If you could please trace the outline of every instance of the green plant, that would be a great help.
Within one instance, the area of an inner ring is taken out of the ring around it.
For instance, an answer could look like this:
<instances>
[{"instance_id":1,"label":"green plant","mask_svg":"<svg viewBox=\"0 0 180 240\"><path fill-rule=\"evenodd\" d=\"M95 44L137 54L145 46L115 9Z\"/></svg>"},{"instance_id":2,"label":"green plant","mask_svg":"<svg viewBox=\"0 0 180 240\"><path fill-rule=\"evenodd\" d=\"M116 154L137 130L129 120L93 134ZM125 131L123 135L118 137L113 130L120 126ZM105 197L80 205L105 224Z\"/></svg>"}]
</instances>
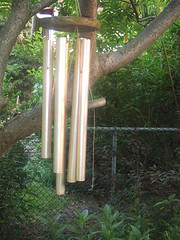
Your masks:
<instances>
[{"instance_id":1,"label":"green plant","mask_svg":"<svg viewBox=\"0 0 180 240\"><path fill-rule=\"evenodd\" d=\"M180 208L180 201L176 196L175 194L171 194L167 199L157 202L154 206L154 210L152 213L151 220L155 227L153 233L153 237L157 239L178 239L180 234L179 227L180 222L179 218Z\"/></svg>"},{"instance_id":2,"label":"green plant","mask_svg":"<svg viewBox=\"0 0 180 240\"><path fill-rule=\"evenodd\" d=\"M150 240L150 237L149 230L150 232L149 228L146 232L142 232L135 226L131 225L131 229L128 240Z\"/></svg>"},{"instance_id":3,"label":"green plant","mask_svg":"<svg viewBox=\"0 0 180 240\"><path fill-rule=\"evenodd\" d=\"M43 46L42 27L39 32L34 33L32 38L27 38L20 43L18 42L14 47L9 59L6 70L3 83L4 95L8 100L8 106L4 109L0 119L0 125L2 125L8 118L12 118L14 113L18 112L22 112L28 109L32 109L35 106L41 101L42 89L42 66ZM17 98L19 95L19 102L17 105ZM12 111L12 109L17 111Z\"/></svg>"},{"instance_id":4,"label":"green plant","mask_svg":"<svg viewBox=\"0 0 180 240\"><path fill-rule=\"evenodd\" d=\"M176 204L180 204L180 200L174 197L177 197L175 196L177 195L173 194L171 195L166 199L155 204L154 206L157 207L161 207L161 211L163 208L169 207L173 209L176 207Z\"/></svg>"},{"instance_id":5,"label":"green plant","mask_svg":"<svg viewBox=\"0 0 180 240\"><path fill-rule=\"evenodd\" d=\"M36 182L32 182L28 184L27 184L25 189L23 189L21 193L18 194L18 199L19 203L24 203L22 204L17 204L17 205L14 209L15 212L16 210L16 216L18 213L22 220L34 221L32 220L37 216L41 216L46 217L51 216L57 212L57 211L61 211L64 209L68 202L68 197L63 197L59 198L59 196L55 195L55 191L52 187L48 187L43 184L41 184Z\"/></svg>"},{"instance_id":6,"label":"green plant","mask_svg":"<svg viewBox=\"0 0 180 240\"><path fill-rule=\"evenodd\" d=\"M43 235L38 237L38 239L44 239L45 236L51 239L51 240L62 239L66 239L64 233L63 233L65 229L66 225L61 222L59 222L59 218L62 216L59 214L55 216L52 219L48 220L43 217L39 216L36 218L39 220L48 228L45 231L44 229Z\"/></svg>"},{"instance_id":7,"label":"green plant","mask_svg":"<svg viewBox=\"0 0 180 240\"><path fill-rule=\"evenodd\" d=\"M96 116L97 125L131 126L173 126L174 122L174 112L176 111L176 107L171 89L171 85L169 78L167 63L165 58L161 41L158 40L137 59L128 65L118 71L109 74L103 77L93 86L92 90L95 97L105 97L107 100L105 106L97 111ZM122 2L117 0L112 3L107 2L103 4L104 9L100 18L102 21L101 31L103 32L103 37L99 34L97 38L97 46L99 51L109 51L115 48L116 50L124 44L124 39L128 33L128 38L131 38L134 33L135 32L131 29L136 27L136 31L140 31L141 27L137 24L129 26L120 39L117 33L124 31L123 26L127 20L127 16L118 24L114 26L112 22L116 21L120 16L125 14L126 10L125 10ZM164 35L168 58L174 85L174 90L177 96L177 102L180 102L179 79L179 30L177 26L172 26ZM116 11L113 10L113 16L112 13L112 8L117 5L118 16ZM148 0L148 4L151 4L155 4ZM120 7L122 10L121 14L119 11ZM146 12L148 8L147 8L142 11ZM151 8L150 11L157 11ZM140 8L144 8L141 4ZM119 44L116 42L118 38ZM129 25L129 20L126 25Z\"/></svg>"},{"instance_id":8,"label":"green plant","mask_svg":"<svg viewBox=\"0 0 180 240\"><path fill-rule=\"evenodd\" d=\"M129 234L128 236L128 240L149 240L150 238L150 232L154 231L153 230L153 226L150 221L149 219L149 215L147 209L147 205L143 203L141 203L139 198L136 198L131 208L131 211L126 218L128 221L128 230Z\"/></svg>"},{"instance_id":9,"label":"green plant","mask_svg":"<svg viewBox=\"0 0 180 240\"><path fill-rule=\"evenodd\" d=\"M123 223L124 225L124 220L119 218L119 212L117 211L116 210L113 214L113 208L111 208L107 203L103 209L103 211L100 215L96 216L97 224L98 225L100 225L100 230L93 232L92 235L98 235L98 239L107 239L105 240L114 239L121 239L120 236L121 238L124 234L124 228Z\"/></svg>"},{"instance_id":10,"label":"green plant","mask_svg":"<svg viewBox=\"0 0 180 240\"><path fill-rule=\"evenodd\" d=\"M51 159L50 161L46 159L39 159L37 156L37 160L35 157L33 161L32 160L28 161L28 162L24 168L24 170L26 173L28 178L33 180L33 181L37 182L46 186L53 186L55 181L55 176L53 173L53 169Z\"/></svg>"},{"instance_id":11,"label":"green plant","mask_svg":"<svg viewBox=\"0 0 180 240\"><path fill-rule=\"evenodd\" d=\"M78 218L72 220L76 224L68 225L66 226L67 230L71 232L75 236L73 236L67 239L80 239L82 240L91 239L90 237L90 233L91 227L87 226L87 222L93 217L93 215L89 215L89 211L86 209L81 212L77 210L76 211Z\"/></svg>"},{"instance_id":12,"label":"green plant","mask_svg":"<svg viewBox=\"0 0 180 240\"><path fill-rule=\"evenodd\" d=\"M16 213L15 209L19 204L19 200L18 196L26 187L29 182L27 178L26 173L22 170L27 162L27 156L24 150L24 146L19 142L4 155L0 160L0 232L2 236L2 240L9 233L16 231L20 231L17 221L21 219ZM20 150L21 154L18 154Z\"/></svg>"}]
</instances>

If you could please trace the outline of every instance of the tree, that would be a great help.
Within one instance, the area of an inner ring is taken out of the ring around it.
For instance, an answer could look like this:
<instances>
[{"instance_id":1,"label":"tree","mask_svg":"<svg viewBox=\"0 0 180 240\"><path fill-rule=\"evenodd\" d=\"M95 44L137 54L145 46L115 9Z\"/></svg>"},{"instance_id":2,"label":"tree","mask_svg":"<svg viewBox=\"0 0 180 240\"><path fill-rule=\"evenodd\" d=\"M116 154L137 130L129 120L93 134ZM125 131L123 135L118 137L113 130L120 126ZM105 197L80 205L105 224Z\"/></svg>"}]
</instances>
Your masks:
<instances>
[{"instance_id":1,"label":"tree","mask_svg":"<svg viewBox=\"0 0 180 240\"><path fill-rule=\"evenodd\" d=\"M121 1L127 4L131 4L131 10L136 21L140 23L154 19L151 23L145 25L144 29L141 33L118 50L106 53L96 53L94 52L91 66L90 77L90 84L91 86L101 77L109 73L116 71L134 60L158 39L176 20L180 14L180 0L172 0L168 6L156 17L152 16L148 16L143 19L139 17L137 5L134 1ZM14 0L11 7L11 1L2 1L5 3L9 4L10 12L6 20L0 29L0 105L0 111L8 104L6 99L3 96L3 80L6 69L7 62L13 47L19 34L24 28L29 19L45 7L57 1L53 0L44 0L40 1L28 0ZM35 132L41 128L41 105L39 105L30 111L21 114L13 118L0 128L0 157L12 146L18 141ZM82 16L95 19L97 14L97 0L81 0L80 3L81 12ZM72 76L69 83L68 98L68 107L71 103L72 85ZM93 32L90 37L95 40L95 35ZM100 1L101 4L104 1Z\"/></svg>"}]
</instances>

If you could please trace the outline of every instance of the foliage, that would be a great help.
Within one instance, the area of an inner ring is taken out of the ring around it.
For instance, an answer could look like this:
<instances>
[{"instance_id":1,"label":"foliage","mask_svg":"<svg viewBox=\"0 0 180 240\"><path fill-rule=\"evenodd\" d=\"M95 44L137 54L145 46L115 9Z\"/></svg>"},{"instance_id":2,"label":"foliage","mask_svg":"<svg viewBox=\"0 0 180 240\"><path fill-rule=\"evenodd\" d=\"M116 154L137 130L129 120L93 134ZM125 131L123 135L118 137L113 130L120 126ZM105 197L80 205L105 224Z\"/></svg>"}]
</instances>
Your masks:
<instances>
[{"instance_id":1,"label":"foliage","mask_svg":"<svg viewBox=\"0 0 180 240\"><path fill-rule=\"evenodd\" d=\"M37 155L36 155L34 160L28 160L30 153L25 152L29 144L25 145L23 140L17 144L1 158L0 165L0 197L1 201L0 206L1 211L0 218L0 231L2 239L9 239L13 239L14 235L19 233L25 231L26 224L22 224L27 221L29 225L33 224L36 220L36 216L45 217L51 216L57 212L62 210L66 205L68 201L68 197L64 198L64 197L59 198L55 193L53 186L55 180L51 168L52 168L52 164L39 159L40 160L36 159Z\"/></svg>"},{"instance_id":2,"label":"foliage","mask_svg":"<svg viewBox=\"0 0 180 240\"><path fill-rule=\"evenodd\" d=\"M172 126L174 113L177 110L173 98L165 59L161 41L159 41L151 47L132 63L118 71L101 78L93 88L93 95L96 97L103 96L108 100L105 108L99 109L96 117L97 121L97 125L136 126ZM9 101L9 105L4 111L0 119L1 124L13 116L15 112L21 112L32 108L41 102L42 84L42 37L41 33L35 33L32 39L27 39L22 41L18 41L10 57L5 76L3 88L4 88L4 95ZM101 31L97 33L97 52L107 52L111 50L116 51L137 35L153 18L165 8L169 2L168 0L146 1L135 1L136 10L140 19L148 19L139 23L137 17L131 3L126 1L117 1L102 0L98 3L102 10L98 12L98 17L101 23ZM179 49L179 33L178 26L179 22L177 19L177 25L172 26L166 33L164 37L170 63L177 96L179 101L180 96L179 83L178 85L179 73L178 68L179 59L178 55ZM71 1L64 0L53 5L59 8L61 15L78 15L78 1L71 0ZM17 107L16 100L19 95L21 101ZM9 1L3 1L2 5L6 3L9 9L10 5ZM75 55L71 55L71 62ZM73 66L69 68L72 73ZM38 1L30 1L33 4Z\"/></svg>"},{"instance_id":3,"label":"foliage","mask_svg":"<svg viewBox=\"0 0 180 240\"><path fill-rule=\"evenodd\" d=\"M55 195L55 191L52 187L52 182L48 181L49 175L49 169L50 163L46 163L39 159L38 161L38 145L34 157L31 157L31 161L26 162L20 169L19 176L25 174L26 182L18 188L12 189L4 203L5 215L9 219L6 226L3 221L5 235L10 237L10 233L19 235L20 230L22 234L26 234L26 228L31 228L37 230L40 239L118 239L131 240L142 239L158 239L163 240L168 239L172 240L178 238L179 231L178 226L179 199L174 195L170 196L166 199L161 201L163 195L166 194L166 187L171 187L170 183L173 177L174 185L178 178L176 171L167 172L160 170L160 168L152 166L148 171L142 171L143 167L132 162L129 166L126 159L122 161L128 165L124 165L118 161L117 170L119 169L116 179L115 198L111 199L117 208L113 208L107 205L100 211L95 209L92 216L87 209L83 211L76 211L77 218L74 219L71 224L64 223L71 220L67 214L65 219L64 214L60 215L64 208L74 212L74 209L68 207L69 197L65 195L60 197ZM98 153L107 158L103 166L99 165L102 168L99 176L95 175L96 178L93 192L87 191L88 183L79 185L77 190L77 184L73 191L73 195L78 194L79 201L86 194L97 197L98 200L104 200L106 194L106 200L111 182L111 178L109 179L111 167L106 164L112 157L111 152L108 152L108 144L102 144L101 134L99 140L101 143ZM148 187L154 190L159 190L159 194L154 195ZM40 221L44 226L43 230L39 232ZM134 139L130 134L130 138L123 143L127 146L129 139ZM112 139L108 137L102 134L102 138ZM68 193L72 197L72 190ZM125 139L122 135L120 139ZM151 198L148 197L151 192ZM25 146L29 146L28 142ZM168 191L173 191L173 188ZM23 140L21 143L25 144ZM130 145L135 143L133 141ZM108 181L109 186L106 185ZM133 172L130 168L134 169ZM139 153L135 152L135 155Z\"/></svg>"},{"instance_id":4,"label":"foliage","mask_svg":"<svg viewBox=\"0 0 180 240\"><path fill-rule=\"evenodd\" d=\"M18 203L18 194L25 188L27 183L28 183L25 172L23 172L23 168L25 165L27 161L27 157L25 153L23 153L24 151L22 143L18 143L15 147L10 149L2 158L0 162L0 200L1 198L0 205L0 226L1 224L0 232L3 232L7 230L10 224L14 222L16 217L16 213L14 210ZM18 154L19 151L21 151L21 154Z\"/></svg>"},{"instance_id":5,"label":"foliage","mask_svg":"<svg viewBox=\"0 0 180 240\"><path fill-rule=\"evenodd\" d=\"M59 1L52 5L55 6L56 6L59 11L59 15L62 16L71 16L76 15L76 17L78 13L76 8L75 3L78 1L76 0L65 0L61 2Z\"/></svg>"},{"instance_id":6,"label":"foliage","mask_svg":"<svg viewBox=\"0 0 180 240\"><path fill-rule=\"evenodd\" d=\"M23 206L19 205L16 210L20 215L22 219L34 219L37 215L40 216L51 216L58 211L63 209L66 205L68 201L68 198L61 197L61 199L56 195L54 189L51 187L47 187L40 183L34 182L32 182L27 185L26 189L21 190L23 191L19 195L19 201L23 201Z\"/></svg>"},{"instance_id":7,"label":"foliage","mask_svg":"<svg viewBox=\"0 0 180 240\"><path fill-rule=\"evenodd\" d=\"M28 38L24 41L15 45L9 59L3 83L4 95L8 100L8 106L4 110L1 115L0 124L4 121L9 117L13 117L17 112L27 111L25 110L31 109L39 103L41 102L42 88L42 57L43 45L42 28L39 32L34 33L33 37L28 39ZM16 102L19 95L19 103Z\"/></svg>"},{"instance_id":8,"label":"foliage","mask_svg":"<svg viewBox=\"0 0 180 240\"><path fill-rule=\"evenodd\" d=\"M0 25L3 25L4 21L4 19L5 21L8 15L9 15L12 4L13 3L9 0L5 0L7 1L1 1L0 4Z\"/></svg>"},{"instance_id":9,"label":"foliage","mask_svg":"<svg viewBox=\"0 0 180 240\"><path fill-rule=\"evenodd\" d=\"M158 40L155 44L145 51L139 58L117 72L111 73L101 78L93 87L93 95L96 97L105 97L107 101L106 106L97 110L96 117L96 125L126 126L173 126L174 122L174 113L177 109L174 100L166 62L162 45L161 40ZM177 26L172 26L166 33L164 36L166 49L168 53L168 58L170 63L171 71L173 78L178 101L180 101L179 68L179 31ZM102 48L106 48L105 43Z\"/></svg>"},{"instance_id":10,"label":"foliage","mask_svg":"<svg viewBox=\"0 0 180 240\"><path fill-rule=\"evenodd\" d=\"M40 155L41 155L41 136L40 132L37 132L32 139L26 139L22 140L23 144L26 148L26 152L27 151L29 155L29 159L26 165L23 169L29 179L30 179L41 184L43 184L46 186L53 186L55 182L55 176L53 173L53 164L52 159L42 159Z\"/></svg>"},{"instance_id":11,"label":"foliage","mask_svg":"<svg viewBox=\"0 0 180 240\"><path fill-rule=\"evenodd\" d=\"M66 239L63 234L64 231L66 226L65 224L62 224L62 222L58 222L60 217L62 216L60 214L55 216L50 220L48 221L46 218L38 216L37 219L39 219L44 225L48 227L48 231L43 231L43 232L42 236L39 236L38 239L43 239L45 234L47 236L45 237L52 239L52 240L61 239L61 240Z\"/></svg>"},{"instance_id":12,"label":"foliage","mask_svg":"<svg viewBox=\"0 0 180 240\"><path fill-rule=\"evenodd\" d=\"M145 204L141 204L140 199L137 199L137 193L144 194L143 187L150 180L151 187L155 190L164 189L166 185L172 178L177 179L176 171L165 171L166 166L172 166L172 152L169 148L164 151L161 145L158 149L157 159L154 157L155 153L150 154L153 150L141 139L130 134L125 140L122 135L121 163L116 179L122 191L117 195L116 204L119 200L119 212L107 205L102 209L100 214L90 215L87 209L82 212L77 211L77 218L73 220L73 225L67 225L60 222L61 215L57 215L67 204L68 198L55 196L52 186L54 181L51 171L51 163L40 160L36 154L33 160L27 162L26 155L21 156L17 154L23 146L18 144L18 150L11 149L7 158L1 162L0 168L2 172L0 179L1 183L0 196L2 200L1 209L1 221L3 228L4 239L9 235L23 231L22 221L25 225L42 222L46 226L45 233L51 239L122 239L126 240L171 239L179 239L178 217L179 205L179 200L173 195L158 203L151 209ZM96 119L97 125L136 126L173 126L173 113L177 110L174 103L167 65L162 46L161 40L159 40L132 63L118 71L103 77L93 88L94 97L105 96L108 104L103 108L97 110ZM25 39L19 37L9 59L3 85L4 91L4 97L8 99L9 103L8 107L3 110L3 114L0 120L0 126L9 118L13 117L16 113L31 109L41 102L42 84L42 50L43 44L42 29L30 39ZM151 20L166 6L169 1L155 0L136 0L136 10L140 19L147 18L144 22L139 22L130 2L126 1L118 1L100 0L98 5L103 7L102 11L98 14L98 18L101 22L101 31L97 33L97 51L105 53L118 50L147 26ZM164 42L167 52L178 101L180 97L179 78L179 31L178 27L179 21L164 34ZM111 170L110 162L112 157L112 148L108 146L101 145L96 152L95 159L98 167L96 184L99 188L95 189L100 198L105 195L107 189L103 188L105 183L110 186L111 180L108 175ZM78 2L65 0L54 4L60 8L60 15L78 15ZM9 14L12 0L0 2L0 25L3 25ZM152 165L154 160L165 161L164 170ZM128 197L134 200L134 204L129 207L129 199L125 198L124 191ZM148 160L152 160L150 172L145 171L145 166L149 166ZM79 183L81 194L85 192L84 184ZM102 142L105 137L102 133L96 143ZM106 163L101 165L101 158L106 159ZM47 239L42 234L38 239ZM39 1L31 0L31 5ZM158 145L158 141L154 140L153 144ZM20 97L20 102L16 103L18 96ZM128 208L122 211L122 206ZM72 61L75 55L71 55ZM122 151L125 155L122 158Z\"/></svg>"},{"instance_id":13,"label":"foliage","mask_svg":"<svg viewBox=\"0 0 180 240\"><path fill-rule=\"evenodd\" d=\"M96 117L96 125L127 126L173 126L174 122L174 113L177 109L174 100L171 84L164 52L162 44L162 40L158 40L137 59L130 64L122 68L118 71L109 74L101 78L93 87L93 93L94 97L105 97L107 101L106 106L97 110ZM99 3L102 8L98 16L101 23L101 31L97 35L97 48L98 52L105 52L107 55L109 51L116 51L141 32L146 25L152 20L150 16L154 17L164 9L170 1L136 1L135 4L139 19L146 19L148 21L138 22L130 1L114 1L104 0ZM173 80L178 101L180 102L179 67L179 54L180 50L179 46L179 19L176 24L166 31L163 37L165 46L170 64L171 73Z\"/></svg>"},{"instance_id":14,"label":"foliage","mask_svg":"<svg viewBox=\"0 0 180 240\"><path fill-rule=\"evenodd\" d=\"M93 235L97 235L98 237L98 239L121 239L125 231L124 228L123 223L124 219L120 220L119 217L119 212L117 211L113 212L113 210L110 206L106 204L104 208L103 207L103 211L100 215L96 216L96 219L98 223L99 224L96 224L100 226L99 230L93 233Z\"/></svg>"},{"instance_id":15,"label":"foliage","mask_svg":"<svg viewBox=\"0 0 180 240\"><path fill-rule=\"evenodd\" d=\"M82 240L89 239L89 228L87 228L87 223L93 216L94 215L89 215L89 211L87 209L80 212L77 209L76 211L78 218L72 220L76 224L70 224L66 226L66 229L70 232L72 233L72 237L68 238L69 239L80 239Z\"/></svg>"},{"instance_id":16,"label":"foliage","mask_svg":"<svg viewBox=\"0 0 180 240\"><path fill-rule=\"evenodd\" d=\"M47 187L39 183L31 182L27 184L25 188L21 188L17 191L13 191L8 195L8 199L4 202L6 211L2 212L6 220L1 221L2 226L1 233L4 240L8 238L9 240L14 239L14 236L26 235L26 228L28 229L32 225L33 229L35 225L38 226L39 222L44 218L48 218L55 219L50 221L53 232L53 225L55 222L56 217L54 217L57 213L61 211L67 206L68 202L68 197L63 197L59 198L55 193L54 189L51 187ZM58 234L60 231L58 227ZM45 234L47 234L45 230Z\"/></svg>"},{"instance_id":17,"label":"foliage","mask_svg":"<svg viewBox=\"0 0 180 240\"><path fill-rule=\"evenodd\" d=\"M139 240L162 239L178 239L179 234L178 225L178 220L177 203L172 212L170 205L172 202L176 203L180 201L173 195L168 197L168 199L161 202L158 202L153 210L154 211L150 213L146 205L140 203L139 199L136 199L134 205L132 205L131 211L125 212L125 211L120 213L119 211L115 210L107 204L103 208L100 213L89 215L89 211L87 209L82 211L83 212L76 211L77 217L68 225L64 223L56 222L59 216L50 221L41 218L41 220L45 225L52 226L52 231L55 235L51 235L52 239L99 239L106 240L110 239L123 240ZM171 219L175 217L174 225L167 223L170 221L167 219L163 221L164 225L163 229L158 219L161 218L161 214L159 212L156 207L165 204L171 212ZM176 230L172 236L172 229ZM57 234L59 228L59 237ZM157 213L155 221L154 217ZM166 204L168 200L168 206ZM174 238L170 238L173 236Z\"/></svg>"},{"instance_id":18,"label":"foliage","mask_svg":"<svg viewBox=\"0 0 180 240\"><path fill-rule=\"evenodd\" d=\"M154 205L155 210L153 212L152 216L152 220L154 224L156 227L154 231L154 235L158 238L161 239L163 233L163 238L166 239L178 239L180 236L180 231L179 226L178 228L180 222L178 217L180 213L180 200L177 198L176 198L175 194L172 194L166 199L162 201L158 202Z\"/></svg>"},{"instance_id":19,"label":"foliage","mask_svg":"<svg viewBox=\"0 0 180 240\"><path fill-rule=\"evenodd\" d=\"M28 161L27 165L24 167L24 171L26 172L28 178L32 179L37 182L42 183L46 186L51 186L53 185L55 181L55 177L53 173L52 162L47 160L47 159L36 159Z\"/></svg>"},{"instance_id":20,"label":"foliage","mask_svg":"<svg viewBox=\"0 0 180 240\"><path fill-rule=\"evenodd\" d=\"M156 15L162 11L166 7L170 0L145 0L143 1L139 0L133 1L136 9L136 12L132 5L131 1L107 0L99 0L99 6L103 9L99 12L98 19L100 20L101 24L100 34L97 35L97 41L98 51L102 52L113 51L117 50L124 45L142 31L144 27L148 25L150 21L152 21ZM145 21L139 21L137 20L144 20Z\"/></svg>"}]
</instances>

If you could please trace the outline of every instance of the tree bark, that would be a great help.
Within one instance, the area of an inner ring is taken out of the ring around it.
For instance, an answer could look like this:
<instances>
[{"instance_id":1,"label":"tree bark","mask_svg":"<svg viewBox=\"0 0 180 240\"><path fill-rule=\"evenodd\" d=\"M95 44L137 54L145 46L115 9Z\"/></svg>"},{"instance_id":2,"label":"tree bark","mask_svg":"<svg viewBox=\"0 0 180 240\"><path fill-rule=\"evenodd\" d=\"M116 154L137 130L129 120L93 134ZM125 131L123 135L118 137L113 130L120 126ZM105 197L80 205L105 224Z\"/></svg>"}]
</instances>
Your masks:
<instances>
[{"instance_id":1,"label":"tree bark","mask_svg":"<svg viewBox=\"0 0 180 240\"><path fill-rule=\"evenodd\" d=\"M109 73L117 70L131 62L135 59L142 53L158 39L175 21L179 16L180 14L180 0L173 0L164 11L159 14L151 23L149 26L136 37L126 45L119 50L119 51L107 54L100 54L99 56L102 74L103 75L105 75Z\"/></svg>"},{"instance_id":2,"label":"tree bark","mask_svg":"<svg viewBox=\"0 0 180 240\"><path fill-rule=\"evenodd\" d=\"M42 2L35 4L32 8L30 5L30 1L28 0L14 0L12 6L11 12L8 19L0 30L0 113L2 108L6 105L7 105L7 100L3 99L2 87L4 75L9 56L15 43L18 36L23 29L24 29L25 25L32 16L41 10L45 7L48 6L53 3L57 1L55 0L43 0Z\"/></svg>"},{"instance_id":3,"label":"tree bark","mask_svg":"<svg viewBox=\"0 0 180 240\"><path fill-rule=\"evenodd\" d=\"M100 77L109 73L117 70L122 67L131 62L136 58L146 49L158 39L162 35L164 31L170 27L180 14L180 0L172 0L168 7L139 35L119 50L119 51L107 54L97 54L93 56L90 74L90 86L92 86ZM0 157L11 147L18 141L33 133L37 131L41 128L41 104L31 111L22 114L13 118L3 126L0 130ZM19 33L30 16L36 12L34 8L30 10L26 13L24 17L20 17L24 9L21 5L20 15L16 22L16 18L17 12L16 8L12 11L11 15L10 20L8 20L9 31L13 30L15 37L10 36L11 40L6 43L5 38L9 33L4 28L3 32L0 32L0 41L4 47L8 52L3 51L3 49L0 45L0 53L2 50L3 52L0 57L0 73L2 70L3 76L4 74L5 68L10 52L15 41ZM97 0L90 0L88 1L84 0L84 6L81 2L81 10L82 16L95 18L97 12L93 9L97 7ZM69 81L68 94L68 106L72 105L71 104L72 86L73 77L71 77ZM20 1L17 0L13 2L21 2L23 6L29 8L28 1ZM41 1L44 3L51 3L56 1L49 1ZM89 5L90 11L88 12L87 6ZM43 6L40 3L39 7L40 8ZM20 24L20 19L24 21ZM2 95L1 96L2 92L0 92L0 100ZM18 21L18 28L16 25ZM15 24L13 27L13 21ZM90 36L93 38L95 36Z\"/></svg>"}]
</instances>

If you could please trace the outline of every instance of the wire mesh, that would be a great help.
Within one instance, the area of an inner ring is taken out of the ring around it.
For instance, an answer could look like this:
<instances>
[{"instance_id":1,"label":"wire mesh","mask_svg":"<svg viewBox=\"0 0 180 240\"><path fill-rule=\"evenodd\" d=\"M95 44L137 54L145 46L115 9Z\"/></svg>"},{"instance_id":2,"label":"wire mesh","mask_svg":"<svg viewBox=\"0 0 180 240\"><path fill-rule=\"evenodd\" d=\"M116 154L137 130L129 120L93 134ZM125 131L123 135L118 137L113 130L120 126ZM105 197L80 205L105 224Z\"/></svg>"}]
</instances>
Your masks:
<instances>
[{"instance_id":1,"label":"wire mesh","mask_svg":"<svg viewBox=\"0 0 180 240\"><path fill-rule=\"evenodd\" d=\"M98 211L99 207L108 202L115 206L121 210L135 199L138 198L145 202L150 198L155 198L159 196L166 197L173 193L178 194L180 176L178 171L179 167L180 153L180 133L178 128L119 128L115 127L109 128L100 128L96 127L95 132L94 167L93 164L93 140L94 128L88 128L87 146L86 181L73 184L69 183L66 184L66 196L59 196L55 195L55 177L52 170L52 159L48 160L41 159L40 155L41 147L41 140L40 133L34 134L27 138L19 142L6 154L0 159L0 179L1 215L0 215L2 239L14 239L12 228L19 229L21 233L17 239L36 239L44 231L48 232L48 228L44 228L43 219L47 219L51 222L59 214L61 215L59 219L62 222L70 222L72 218L77 215L75 209L83 210L88 208L91 213ZM68 151L69 131L68 129L67 146Z\"/></svg>"}]
</instances>

